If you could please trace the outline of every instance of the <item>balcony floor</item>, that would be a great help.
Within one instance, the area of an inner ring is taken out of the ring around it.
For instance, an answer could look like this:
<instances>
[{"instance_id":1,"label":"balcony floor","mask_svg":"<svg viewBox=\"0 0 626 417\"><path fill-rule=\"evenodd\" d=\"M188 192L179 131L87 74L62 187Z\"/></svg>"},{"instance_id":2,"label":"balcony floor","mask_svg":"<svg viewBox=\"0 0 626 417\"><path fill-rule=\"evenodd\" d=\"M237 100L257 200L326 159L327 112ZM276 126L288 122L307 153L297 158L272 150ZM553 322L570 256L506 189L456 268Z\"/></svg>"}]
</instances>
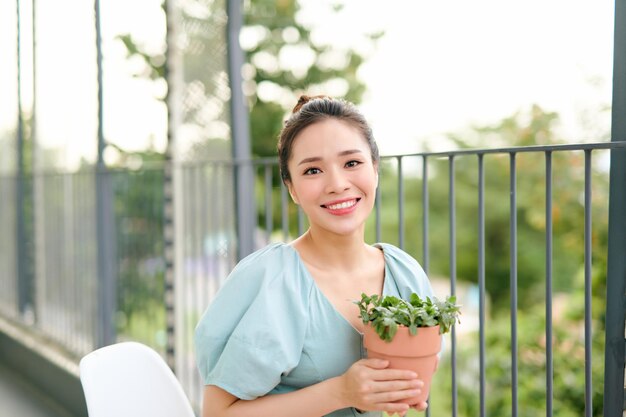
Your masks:
<instances>
[{"instance_id":1,"label":"balcony floor","mask_svg":"<svg viewBox=\"0 0 626 417\"><path fill-rule=\"evenodd\" d=\"M0 416L47 417L72 417L69 413L21 376L0 362Z\"/></svg>"}]
</instances>

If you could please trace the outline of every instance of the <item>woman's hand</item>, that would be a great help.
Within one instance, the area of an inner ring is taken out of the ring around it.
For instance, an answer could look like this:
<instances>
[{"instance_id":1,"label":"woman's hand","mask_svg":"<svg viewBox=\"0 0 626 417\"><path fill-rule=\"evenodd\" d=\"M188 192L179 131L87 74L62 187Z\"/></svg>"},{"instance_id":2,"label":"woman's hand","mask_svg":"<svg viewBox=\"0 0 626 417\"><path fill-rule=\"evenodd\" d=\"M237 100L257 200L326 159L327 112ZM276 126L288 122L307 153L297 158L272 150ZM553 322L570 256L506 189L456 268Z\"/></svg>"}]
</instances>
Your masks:
<instances>
[{"instance_id":1,"label":"woman's hand","mask_svg":"<svg viewBox=\"0 0 626 417\"><path fill-rule=\"evenodd\" d=\"M423 383L415 372L407 370L388 369L388 361L380 359L362 359L353 364L341 377L341 390L340 394L346 403L359 410L368 411L383 411L390 414L397 413L402 416L408 411L409 405L398 401L418 395L421 391ZM414 406L419 411L424 411L428 405L424 402Z\"/></svg>"}]
</instances>

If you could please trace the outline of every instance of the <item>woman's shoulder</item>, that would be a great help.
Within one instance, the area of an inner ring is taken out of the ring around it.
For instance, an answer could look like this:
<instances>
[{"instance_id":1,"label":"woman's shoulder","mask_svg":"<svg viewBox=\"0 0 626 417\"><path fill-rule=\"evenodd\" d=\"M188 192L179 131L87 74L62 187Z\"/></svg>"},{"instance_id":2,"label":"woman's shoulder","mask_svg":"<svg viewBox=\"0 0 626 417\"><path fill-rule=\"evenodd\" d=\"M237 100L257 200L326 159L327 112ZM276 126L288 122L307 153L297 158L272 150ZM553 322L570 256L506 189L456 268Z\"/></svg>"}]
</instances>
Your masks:
<instances>
[{"instance_id":1,"label":"woman's shoulder","mask_svg":"<svg viewBox=\"0 0 626 417\"><path fill-rule=\"evenodd\" d=\"M394 283L399 292L401 297L408 297L413 291L423 296L429 296L433 294L432 288L425 272L417 260L407 252L391 244L385 243L378 243L374 246L381 248L385 255L385 262L387 270L390 272L390 278Z\"/></svg>"},{"instance_id":2,"label":"woman's shoulder","mask_svg":"<svg viewBox=\"0 0 626 417\"><path fill-rule=\"evenodd\" d=\"M421 268L419 262L411 255L402 249L392 244L388 243L381 242L373 245L379 248L384 252L386 261L391 261L409 264Z\"/></svg>"},{"instance_id":3,"label":"woman's shoulder","mask_svg":"<svg viewBox=\"0 0 626 417\"><path fill-rule=\"evenodd\" d=\"M271 243L262 248L258 249L257 250L241 259L236 266L235 269L244 268L250 265L258 264L260 262L271 262L282 255L287 244L280 242L275 243Z\"/></svg>"},{"instance_id":4,"label":"woman's shoulder","mask_svg":"<svg viewBox=\"0 0 626 417\"><path fill-rule=\"evenodd\" d=\"M256 319L278 313L294 313L294 310L307 309L306 302L310 288L308 281L302 277L302 271L298 264L298 259L292 255L293 249L282 243L273 243L247 256L240 261L224 281L205 311L201 324L205 322L204 317L219 317L225 328L231 329L237 327L244 316L248 316L253 327ZM213 330L215 326L210 326Z\"/></svg>"},{"instance_id":5,"label":"woman's shoulder","mask_svg":"<svg viewBox=\"0 0 626 417\"><path fill-rule=\"evenodd\" d=\"M237 263L231 272L231 276L235 276L242 273L259 272L270 270L282 270L286 267L295 267L297 259L292 256L290 247L286 244L281 242L272 243L246 256Z\"/></svg>"},{"instance_id":6,"label":"woman's shoulder","mask_svg":"<svg viewBox=\"0 0 626 417\"><path fill-rule=\"evenodd\" d=\"M287 244L280 242L270 244L243 258L233 269L222 286L220 293L228 290L237 292L241 291L255 293L264 289L270 288L274 291L282 289L291 290L306 284L306 280L302 280L302 271L296 251Z\"/></svg>"}]
</instances>

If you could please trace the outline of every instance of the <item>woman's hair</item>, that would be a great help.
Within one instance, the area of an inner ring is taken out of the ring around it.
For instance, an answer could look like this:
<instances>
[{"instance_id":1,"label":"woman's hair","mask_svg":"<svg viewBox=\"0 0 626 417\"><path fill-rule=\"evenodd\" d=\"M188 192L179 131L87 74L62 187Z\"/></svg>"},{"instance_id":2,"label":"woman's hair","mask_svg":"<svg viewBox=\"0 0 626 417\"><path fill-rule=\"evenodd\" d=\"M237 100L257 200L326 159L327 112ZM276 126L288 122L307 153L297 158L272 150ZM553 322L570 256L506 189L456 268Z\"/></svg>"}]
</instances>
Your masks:
<instances>
[{"instance_id":1,"label":"woman's hair","mask_svg":"<svg viewBox=\"0 0 626 417\"><path fill-rule=\"evenodd\" d=\"M288 168L288 162L291 156L294 141L301 131L307 127L321 121L332 119L340 120L358 129L370 147L372 162L377 164L379 160L379 151L370 127L366 120L353 104L341 99L336 99L326 96L310 96L302 95L293 110L291 115L285 122L278 141L278 150L280 171L283 182L287 182L291 180Z\"/></svg>"}]
</instances>

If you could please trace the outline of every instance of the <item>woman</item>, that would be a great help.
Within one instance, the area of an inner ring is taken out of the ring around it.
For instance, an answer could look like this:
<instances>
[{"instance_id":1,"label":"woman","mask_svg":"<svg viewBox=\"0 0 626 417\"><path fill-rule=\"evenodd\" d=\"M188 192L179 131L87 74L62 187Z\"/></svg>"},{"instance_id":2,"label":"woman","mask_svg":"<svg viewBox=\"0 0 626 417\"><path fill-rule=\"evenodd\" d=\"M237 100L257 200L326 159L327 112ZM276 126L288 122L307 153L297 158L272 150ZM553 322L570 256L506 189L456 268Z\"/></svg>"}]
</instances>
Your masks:
<instances>
[{"instance_id":1,"label":"woman","mask_svg":"<svg viewBox=\"0 0 626 417\"><path fill-rule=\"evenodd\" d=\"M406 297L412 292L432 296L432 289L421 267L411 256L389 244L367 245L364 240L365 221L373 209L378 179L378 149L368 124L354 106L344 101L320 96L311 98L302 96L280 134L278 147L281 176L294 202L300 206L308 218L310 227L305 233L290 244L273 244L248 256L237 265L205 313L196 330L196 344L198 365L205 384L203 403L203 417L258 416L319 417L325 415L336 417L364 415L380 416L382 411L404 415L409 405L397 401L416 395L423 384L412 371L389 369L387 361L367 358L362 342L363 323L359 318L358 307L351 301L359 299L361 294L389 294ZM413 405L419 410L425 410L427 403Z\"/></svg>"}]
</instances>

